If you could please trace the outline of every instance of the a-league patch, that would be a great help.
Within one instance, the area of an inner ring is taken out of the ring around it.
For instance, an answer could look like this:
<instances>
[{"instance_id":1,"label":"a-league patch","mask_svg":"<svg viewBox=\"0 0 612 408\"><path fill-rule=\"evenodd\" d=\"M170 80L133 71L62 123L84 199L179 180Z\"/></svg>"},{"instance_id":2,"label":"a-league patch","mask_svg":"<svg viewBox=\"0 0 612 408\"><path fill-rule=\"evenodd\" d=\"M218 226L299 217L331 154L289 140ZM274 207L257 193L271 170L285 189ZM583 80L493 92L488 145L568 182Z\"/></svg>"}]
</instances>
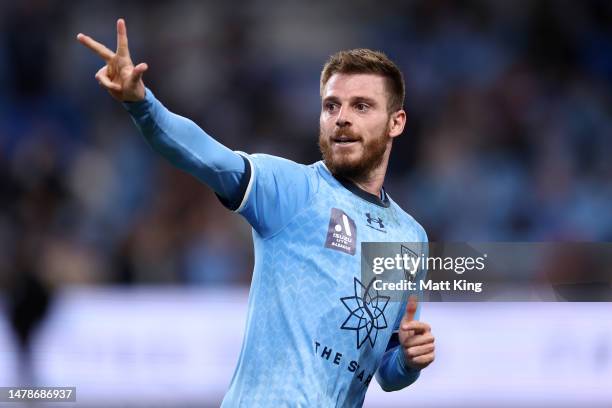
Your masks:
<instances>
[{"instance_id":1,"label":"a-league patch","mask_svg":"<svg viewBox=\"0 0 612 408\"><path fill-rule=\"evenodd\" d=\"M326 239L325 247L341 251L351 255L355 255L357 232L355 222L341 210L336 208L332 208Z\"/></svg>"}]
</instances>

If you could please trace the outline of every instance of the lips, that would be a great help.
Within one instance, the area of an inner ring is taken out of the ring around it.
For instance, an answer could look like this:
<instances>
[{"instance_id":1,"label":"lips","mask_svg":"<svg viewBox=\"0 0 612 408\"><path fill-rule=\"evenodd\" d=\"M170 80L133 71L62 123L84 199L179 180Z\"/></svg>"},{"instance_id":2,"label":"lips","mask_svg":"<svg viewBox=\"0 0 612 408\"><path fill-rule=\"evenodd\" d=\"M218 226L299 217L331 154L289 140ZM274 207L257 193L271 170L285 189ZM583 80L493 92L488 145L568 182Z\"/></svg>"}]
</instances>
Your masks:
<instances>
[{"instance_id":1,"label":"lips","mask_svg":"<svg viewBox=\"0 0 612 408\"><path fill-rule=\"evenodd\" d=\"M347 144L355 142L358 142L360 139L357 137L346 135L340 135L332 137L332 142L340 144Z\"/></svg>"}]
</instances>

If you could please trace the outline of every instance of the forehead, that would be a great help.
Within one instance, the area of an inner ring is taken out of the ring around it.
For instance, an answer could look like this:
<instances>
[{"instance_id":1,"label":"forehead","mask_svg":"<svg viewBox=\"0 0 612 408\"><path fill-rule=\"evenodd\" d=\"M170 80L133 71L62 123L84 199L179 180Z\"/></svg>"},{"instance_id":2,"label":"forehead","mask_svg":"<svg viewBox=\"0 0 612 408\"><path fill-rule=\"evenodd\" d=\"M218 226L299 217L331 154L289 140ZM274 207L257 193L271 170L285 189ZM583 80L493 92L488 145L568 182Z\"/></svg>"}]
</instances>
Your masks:
<instances>
[{"instance_id":1,"label":"forehead","mask_svg":"<svg viewBox=\"0 0 612 408\"><path fill-rule=\"evenodd\" d=\"M346 98L348 99L356 97L367 97L379 100L384 100L386 96L385 78L379 75L373 74L349 74L337 73L330 77L323 90L322 98L331 97Z\"/></svg>"}]
</instances>

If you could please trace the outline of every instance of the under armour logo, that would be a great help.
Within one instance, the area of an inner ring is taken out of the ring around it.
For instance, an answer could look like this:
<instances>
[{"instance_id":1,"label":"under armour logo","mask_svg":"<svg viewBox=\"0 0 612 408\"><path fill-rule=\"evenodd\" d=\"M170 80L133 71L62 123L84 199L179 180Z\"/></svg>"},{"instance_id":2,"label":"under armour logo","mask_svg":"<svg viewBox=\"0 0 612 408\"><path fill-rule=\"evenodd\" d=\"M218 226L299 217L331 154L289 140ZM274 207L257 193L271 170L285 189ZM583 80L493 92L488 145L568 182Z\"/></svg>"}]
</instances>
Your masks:
<instances>
[{"instance_id":1,"label":"under armour logo","mask_svg":"<svg viewBox=\"0 0 612 408\"><path fill-rule=\"evenodd\" d=\"M380 229L384 229L385 228L383 222L383 220L379 217L373 218L369 212L367 214L366 212L367 220L368 224L377 223Z\"/></svg>"}]
</instances>

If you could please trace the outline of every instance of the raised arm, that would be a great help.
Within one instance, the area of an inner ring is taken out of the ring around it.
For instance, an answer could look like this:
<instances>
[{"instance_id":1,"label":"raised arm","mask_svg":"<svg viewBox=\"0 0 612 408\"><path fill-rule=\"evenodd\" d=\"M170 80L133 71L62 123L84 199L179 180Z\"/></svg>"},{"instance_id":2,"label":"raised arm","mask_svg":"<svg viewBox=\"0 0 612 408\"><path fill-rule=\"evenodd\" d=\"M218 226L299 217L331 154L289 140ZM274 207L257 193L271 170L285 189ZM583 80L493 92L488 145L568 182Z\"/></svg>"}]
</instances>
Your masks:
<instances>
[{"instance_id":1,"label":"raised arm","mask_svg":"<svg viewBox=\"0 0 612 408\"><path fill-rule=\"evenodd\" d=\"M94 75L100 85L108 91L113 98L121 102L131 115L134 122L150 145L177 167L188 172L212 188L219 196L224 204L233 210L238 208L246 191L251 170L247 160L216 141L193 122L166 109L145 86L142 77L148 67L145 62L134 66L130 55L125 21L121 18L117 22L117 48L115 52L86 35L79 33L76 39L97 54L106 64Z\"/></svg>"}]
</instances>

